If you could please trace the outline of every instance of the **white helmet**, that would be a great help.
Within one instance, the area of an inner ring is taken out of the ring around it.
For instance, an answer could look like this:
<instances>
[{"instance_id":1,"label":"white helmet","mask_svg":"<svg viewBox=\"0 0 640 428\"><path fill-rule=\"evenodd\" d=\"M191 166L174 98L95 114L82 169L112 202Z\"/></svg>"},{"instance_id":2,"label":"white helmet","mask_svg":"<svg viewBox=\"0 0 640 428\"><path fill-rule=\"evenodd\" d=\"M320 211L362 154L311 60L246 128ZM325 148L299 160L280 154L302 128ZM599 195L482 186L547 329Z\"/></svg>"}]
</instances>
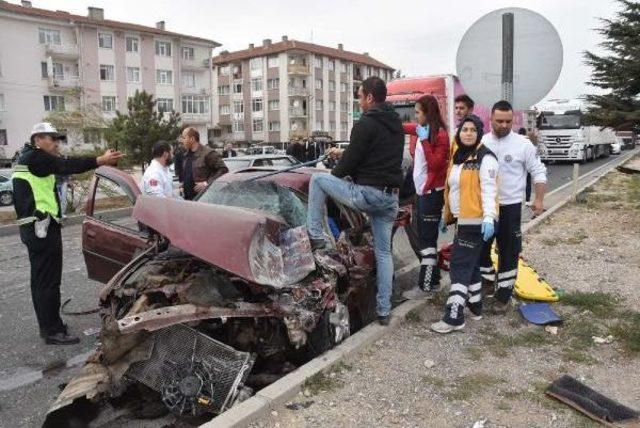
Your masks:
<instances>
[{"instance_id":1,"label":"white helmet","mask_svg":"<svg viewBox=\"0 0 640 428\"><path fill-rule=\"evenodd\" d=\"M31 139L35 135L40 134L44 134L51 135L53 139L66 140L66 135L59 133L56 129L51 123L47 122L41 122L43 123L38 123L33 126L31 133Z\"/></svg>"}]
</instances>

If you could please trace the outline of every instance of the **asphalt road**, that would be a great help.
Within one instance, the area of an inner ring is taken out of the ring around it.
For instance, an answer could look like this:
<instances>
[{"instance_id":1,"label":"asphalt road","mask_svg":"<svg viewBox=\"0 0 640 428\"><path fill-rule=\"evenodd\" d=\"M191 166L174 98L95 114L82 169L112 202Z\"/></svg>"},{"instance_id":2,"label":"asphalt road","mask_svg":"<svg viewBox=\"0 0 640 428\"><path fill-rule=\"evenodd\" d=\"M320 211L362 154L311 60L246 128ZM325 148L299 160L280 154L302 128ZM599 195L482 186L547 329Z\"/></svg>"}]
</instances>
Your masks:
<instances>
[{"instance_id":1,"label":"asphalt road","mask_svg":"<svg viewBox=\"0 0 640 428\"><path fill-rule=\"evenodd\" d=\"M82 337L79 345L65 347L44 345L39 338L29 290L29 265L25 248L16 234L0 238L0 263L2 267L0 279L0 341L2 348L0 367L0 427L41 426L46 411L59 392L59 385L68 382L85 357L96 345L96 338L91 332L99 327L99 321L96 315L65 317L72 331ZM81 248L81 225L63 228L64 259L62 289L63 300L71 298L69 310L78 311L95 308L100 284L87 279ZM571 180L573 165L548 165L550 191ZM396 250L402 252L397 259L397 268L401 269L408 263L414 263L415 259L402 241L395 245ZM613 157L581 166L581 174L586 173L611 160ZM414 280L411 275L405 275L401 281L407 285Z\"/></svg>"}]
</instances>

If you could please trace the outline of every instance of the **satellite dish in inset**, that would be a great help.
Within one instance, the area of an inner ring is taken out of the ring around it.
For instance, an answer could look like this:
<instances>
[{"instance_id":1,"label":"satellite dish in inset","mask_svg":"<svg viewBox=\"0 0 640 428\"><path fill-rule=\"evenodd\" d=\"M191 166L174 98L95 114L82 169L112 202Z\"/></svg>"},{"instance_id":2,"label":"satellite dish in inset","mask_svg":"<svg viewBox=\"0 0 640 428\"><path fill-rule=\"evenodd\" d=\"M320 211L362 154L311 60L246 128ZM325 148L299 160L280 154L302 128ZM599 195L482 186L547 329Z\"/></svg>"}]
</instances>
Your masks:
<instances>
[{"instance_id":1,"label":"satellite dish in inset","mask_svg":"<svg viewBox=\"0 0 640 428\"><path fill-rule=\"evenodd\" d=\"M528 109L545 97L555 84L562 68L563 58L563 47L557 31L547 19L538 13L522 8L504 8L486 14L472 25L464 35L458 49L456 62L457 73L466 92L474 101L483 105L490 106L500 99L510 100L515 109Z\"/></svg>"}]
</instances>

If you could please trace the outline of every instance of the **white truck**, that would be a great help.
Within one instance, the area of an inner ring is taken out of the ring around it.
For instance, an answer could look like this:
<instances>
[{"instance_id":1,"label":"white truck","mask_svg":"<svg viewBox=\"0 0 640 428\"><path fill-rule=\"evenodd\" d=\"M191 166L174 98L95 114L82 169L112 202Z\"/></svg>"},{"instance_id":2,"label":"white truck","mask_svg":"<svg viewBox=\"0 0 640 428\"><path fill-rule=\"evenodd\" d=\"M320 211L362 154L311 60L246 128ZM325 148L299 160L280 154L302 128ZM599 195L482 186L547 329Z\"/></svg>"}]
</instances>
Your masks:
<instances>
[{"instance_id":1,"label":"white truck","mask_svg":"<svg viewBox=\"0 0 640 428\"><path fill-rule=\"evenodd\" d=\"M616 141L615 132L610 128L602 128L598 126L589 126L584 124L583 115L586 110L586 106L583 100L577 99L554 99L545 104L537 107L540 111L537 121L540 157L542 161L571 161L583 163L588 162L600 157L607 157L611 152L611 144Z\"/></svg>"}]
</instances>

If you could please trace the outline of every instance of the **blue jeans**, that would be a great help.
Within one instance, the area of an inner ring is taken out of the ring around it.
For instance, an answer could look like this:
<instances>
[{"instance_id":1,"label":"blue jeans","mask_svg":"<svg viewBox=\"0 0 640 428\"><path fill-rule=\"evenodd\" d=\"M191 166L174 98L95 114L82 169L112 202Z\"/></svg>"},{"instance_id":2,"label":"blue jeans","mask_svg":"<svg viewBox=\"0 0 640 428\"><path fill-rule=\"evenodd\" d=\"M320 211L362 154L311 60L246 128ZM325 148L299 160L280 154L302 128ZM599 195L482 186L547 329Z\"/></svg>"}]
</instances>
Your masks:
<instances>
[{"instance_id":1,"label":"blue jeans","mask_svg":"<svg viewBox=\"0 0 640 428\"><path fill-rule=\"evenodd\" d=\"M324 239L324 233L323 226L327 195L335 201L350 208L361 211L369 215L372 229L377 270L377 312L379 316L387 316L390 312L394 269L391 248L392 230L398 209L398 195L384 192L374 187L358 185L326 173L318 173L313 175L310 182L307 224L308 233L311 239Z\"/></svg>"}]
</instances>

